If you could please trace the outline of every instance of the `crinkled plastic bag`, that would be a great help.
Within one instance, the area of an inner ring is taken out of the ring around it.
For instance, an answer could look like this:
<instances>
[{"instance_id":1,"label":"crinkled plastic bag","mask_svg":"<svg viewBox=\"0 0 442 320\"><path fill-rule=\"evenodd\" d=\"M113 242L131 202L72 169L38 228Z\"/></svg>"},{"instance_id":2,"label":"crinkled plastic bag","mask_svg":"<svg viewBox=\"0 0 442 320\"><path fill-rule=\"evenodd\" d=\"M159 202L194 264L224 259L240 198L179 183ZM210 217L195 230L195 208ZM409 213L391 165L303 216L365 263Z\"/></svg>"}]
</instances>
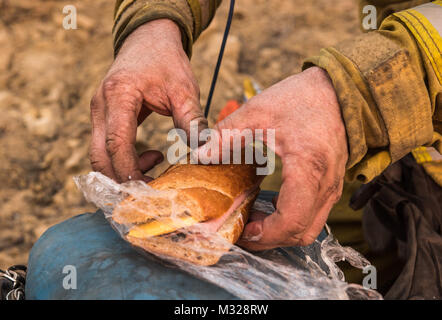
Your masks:
<instances>
[{"instance_id":1,"label":"crinkled plastic bag","mask_svg":"<svg viewBox=\"0 0 442 320\"><path fill-rule=\"evenodd\" d=\"M364 288L359 285L346 283L342 272L335 262L346 260L352 265L361 269L371 264L355 250L348 247L344 248L335 240L329 230L327 236L322 242L318 241L307 247L281 248L253 254L233 245L220 235L222 230L217 233L207 232L204 223L196 223L181 229L183 217L188 217L189 213L183 204L178 201L179 194L175 191L156 191L141 181L135 181L119 184L99 173L93 172L86 175L75 177L75 182L88 201L93 203L102 210L114 229L126 240L137 226L116 223L112 218L114 209L122 205L121 202L130 196L141 201L143 208L135 204L130 208L132 201L124 201L126 208L149 214L149 201L164 201L170 208L170 217L152 218L149 222L156 220L165 228L179 229L165 235L138 240L135 245L149 257L153 254L166 264L175 266L197 277L212 283L243 299L382 299L381 295L375 291ZM147 249L157 242L164 239L174 242L173 248L179 246L193 254L199 255L204 254L222 256L216 265L203 266L175 258L167 254L159 254ZM272 204L258 199L252 209L271 214L275 210ZM134 244L134 236L130 242Z\"/></svg>"}]
</instances>

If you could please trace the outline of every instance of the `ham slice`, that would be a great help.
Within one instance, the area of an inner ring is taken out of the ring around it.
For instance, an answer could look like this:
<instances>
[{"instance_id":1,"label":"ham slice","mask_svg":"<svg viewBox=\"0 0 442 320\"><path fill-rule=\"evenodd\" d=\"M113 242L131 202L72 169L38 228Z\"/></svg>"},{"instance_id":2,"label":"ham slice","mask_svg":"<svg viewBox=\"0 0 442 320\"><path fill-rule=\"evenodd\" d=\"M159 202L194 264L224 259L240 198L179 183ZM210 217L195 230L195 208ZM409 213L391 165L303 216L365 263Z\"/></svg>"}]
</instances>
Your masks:
<instances>
[{"instance_id":1,"label":"ham slice","mask_svg":"<svg viewBox=\"0 0 442 320\"><path fill-rule=\"evenodd\" d=\"M256 184L253 188L246 191L240 194L234 201L231 207L224 214L217 218L207 221L195 224L192 228L199 231L203 233L214 233L218 231L232 214L240 207L245 200L250 195L257 190L258 186Z\"/></svg>"},{"instance_id":2,"label":"ham slice","mask_svg":"<svg viewBox=\"0 0 442 320\"><path fill-rule=\"evenodd\" d=\"M160 255L164 255L202 265L213 265L227 252L240 236L248 217L248 213L259 191L259 185L264 177L256 175L257 166L253 164L223 165L206 165L178 164L169 168L159 177L147 184L156 192L143 196L125 198L114 210L112 218L116 223L125 225L130 231L124 236L130 243L147 251ZM174 195L166 198L166 193ZM216 241L221 238L226 241Z\"/></svg>"}]
</instances>

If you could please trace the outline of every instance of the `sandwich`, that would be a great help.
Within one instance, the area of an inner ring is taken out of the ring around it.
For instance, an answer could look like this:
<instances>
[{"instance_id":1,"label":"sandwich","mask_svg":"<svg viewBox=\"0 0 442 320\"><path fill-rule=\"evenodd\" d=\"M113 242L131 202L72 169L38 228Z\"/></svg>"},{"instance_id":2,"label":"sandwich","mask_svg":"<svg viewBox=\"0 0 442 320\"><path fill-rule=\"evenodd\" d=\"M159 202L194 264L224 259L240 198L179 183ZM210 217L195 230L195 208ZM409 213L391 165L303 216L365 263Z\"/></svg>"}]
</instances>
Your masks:
<instances>
[{"instance_id":1,"label":"sandwich","mask_svg":"<svg viewBox=\"0 0 442 320\"><path fill-rule=\"evenodd\" d=\"M223 164L219 165L176 164L172 166L156 179L148 183L146 189L138 194L128 196L113 209L112 220L119 225L125 226L125 239L133 245L151 253L197 264L207 266L216 264L224 254L228 252L241 235L248 218L249 211L259 192L259 185L263 178L256 175L256 166L247 164L227 165Z\"/></svg>"}]
</instances>

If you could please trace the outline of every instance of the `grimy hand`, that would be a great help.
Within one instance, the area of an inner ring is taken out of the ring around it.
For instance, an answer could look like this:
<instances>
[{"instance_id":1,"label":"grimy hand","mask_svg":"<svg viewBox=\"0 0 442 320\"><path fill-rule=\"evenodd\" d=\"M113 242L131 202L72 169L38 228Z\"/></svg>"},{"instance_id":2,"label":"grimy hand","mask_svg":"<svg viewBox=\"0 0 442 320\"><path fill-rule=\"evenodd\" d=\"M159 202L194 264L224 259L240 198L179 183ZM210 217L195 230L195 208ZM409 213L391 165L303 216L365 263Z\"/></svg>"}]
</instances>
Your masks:
<instances>
[{"instance_id":1,"label":"grimy hand","mask_svg":"<svg viewBox=\"0 0 442 320\"><path fill-rule=\"evenodd\" d=\"M90 159L93 170L101 172L119 182L130 180L151 180L142 174L163 160L162 154L157 151L148 151L138 156L135 150L136 134L137 126L143 122L149 114L153 111L166 116L172 116L176 127L189 131L189 122L196 119L203 128L207 127L207 122L203 116L199 102L199 88L192 72L189 60L182 47L181 34L177 25L170 20L160 19L145 24L136 29L125 41L113 64L99 87L91 102L92 138L90 149Z\"/></svg>"},{"instance_id":2,"label":"grimy hand","mask_svg":"<svg viewBox=\"0 0 442 320\"><path fill-rule=\"evenodd\" d=\"M331 209L341 196L346 163L348 156L346 133L335 91L326 72L319 68L313 67L297 75L292 76L271 87L252 99L239 109L216 126L216 130L229 129L275 129L275 152L282 158L282 185L276 204L276 211L270 215L257 214L250 219L238 244L250 250L260 250L283 246L306 245L313 243L321 231L325 224ZM217 145L221 141L214 141Z\"/></svg>"}]
</instances>

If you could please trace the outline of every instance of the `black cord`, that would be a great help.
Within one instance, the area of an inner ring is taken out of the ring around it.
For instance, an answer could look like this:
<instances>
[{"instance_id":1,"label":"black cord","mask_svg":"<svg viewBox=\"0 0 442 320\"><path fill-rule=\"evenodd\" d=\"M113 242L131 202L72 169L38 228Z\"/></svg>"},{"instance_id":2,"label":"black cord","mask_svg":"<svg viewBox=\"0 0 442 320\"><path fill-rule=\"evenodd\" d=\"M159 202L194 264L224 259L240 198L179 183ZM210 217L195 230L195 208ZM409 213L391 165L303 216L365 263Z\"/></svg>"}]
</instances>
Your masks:
<instances>
[{"instance_id":1,"label":"black cord","mask_svg":"<svg viewBox=\"0 0 442 320\"><path fill-rule=\"evenodd\" d=\"M230 7L228 16L225 29L221 46L216 66L214 72L208 97L207 102L205 108L204 116L207 118L209 113L212 99L218 76L218 75L222 60L226 44L233 16L234 8L235 4L235 0L231 0L230 3Z\"/></svg>"}]
</instances>

